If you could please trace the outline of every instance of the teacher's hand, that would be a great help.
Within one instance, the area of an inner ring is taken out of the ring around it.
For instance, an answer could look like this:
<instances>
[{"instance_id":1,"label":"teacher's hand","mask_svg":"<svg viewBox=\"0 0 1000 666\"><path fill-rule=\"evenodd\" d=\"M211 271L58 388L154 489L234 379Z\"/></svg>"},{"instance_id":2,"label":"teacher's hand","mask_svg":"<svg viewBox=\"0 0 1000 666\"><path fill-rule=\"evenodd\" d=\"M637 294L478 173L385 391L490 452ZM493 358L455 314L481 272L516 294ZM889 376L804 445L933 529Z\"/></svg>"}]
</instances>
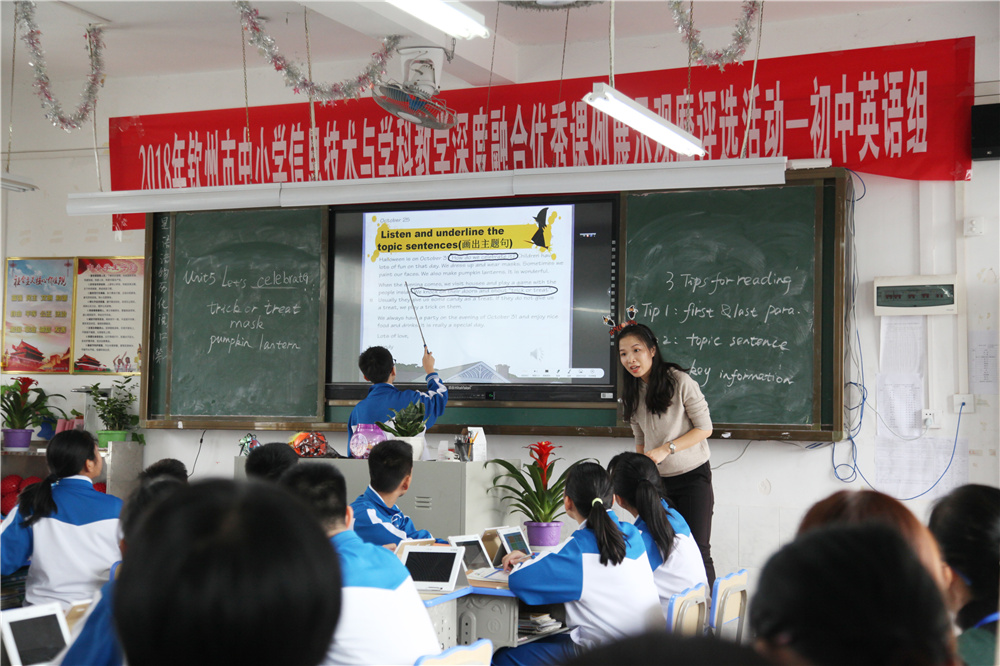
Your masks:
<instances>
[{"instance_id":1,"label":"teacher's hand","mask_svg":"<svg viewBox=\"0 0 1000 666\"><path fill-rule=\"evenodd\" d=\"M645 453L646 456L651 459L654 463L658 464L665 460L670 453L666 447L662 446L651 450Z\"/></svg>"}]
</instances>

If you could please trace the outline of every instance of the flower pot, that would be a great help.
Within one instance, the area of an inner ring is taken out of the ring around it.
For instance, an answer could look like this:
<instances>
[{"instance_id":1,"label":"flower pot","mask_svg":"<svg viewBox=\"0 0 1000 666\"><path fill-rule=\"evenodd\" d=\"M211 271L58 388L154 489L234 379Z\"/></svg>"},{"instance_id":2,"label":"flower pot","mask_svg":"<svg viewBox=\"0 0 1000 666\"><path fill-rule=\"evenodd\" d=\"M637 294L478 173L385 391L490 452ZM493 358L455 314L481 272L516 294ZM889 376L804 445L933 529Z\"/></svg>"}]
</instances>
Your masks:
<instances>
[{"instance_id":1,"label":"flower pot","mask_svg":"<svg viewBox=\"0 0 1000 666\"><path fill-rule=\"evenodd\" d=\"M386 440L387 436L377 425L371 424L361 424L357 425L349 440L349 457L354 458L367 459L372 448L378 443Z\"/></svg>"},{"instance_id":2,"label":"flower pot","mask_svg":"<svg viewBox=\"0 0 1000 666\"><path fill-rule=\"evenodd\" d=\"M536 522L528 521L524 523L526 528L528 542L533 547L550 547L557 546L560 542L562 523L561 521L547 522Z\"/></svg>"},{"instance_id":3,"label":"flower pot","mask_svg":"<svg viewBox=\"0 0 1000 666\"><path fill-rule=\"evenodd\" d=\"M408 443L413 447L413 461L420 461L425 445L425 439L426 429L419 434L411 437L395 437L394 439Z\"/></svg>"},{"instance_id":4,"label":"flower pot","mask_svg":"<svg viewBox=\"0 0 1000 666\"><path fill-rule=\"evenodd\" d=\"M3 448L7 450L25 450L29 449L32 435L35 429L24 429L2 428L3 440Z\"/></svg>"},{"instance_id":5,"label":"flower pot","mask_svg":"<svg viewBox=\"0 0 1000 666\"><path fill-rule=\"evenodd\" d=\"M100 449L106 449L109 442L126 441L130 441L130 431L119 431L103 430L97 432L98 440L98 445Z\"/></svg>"}]
</instances>

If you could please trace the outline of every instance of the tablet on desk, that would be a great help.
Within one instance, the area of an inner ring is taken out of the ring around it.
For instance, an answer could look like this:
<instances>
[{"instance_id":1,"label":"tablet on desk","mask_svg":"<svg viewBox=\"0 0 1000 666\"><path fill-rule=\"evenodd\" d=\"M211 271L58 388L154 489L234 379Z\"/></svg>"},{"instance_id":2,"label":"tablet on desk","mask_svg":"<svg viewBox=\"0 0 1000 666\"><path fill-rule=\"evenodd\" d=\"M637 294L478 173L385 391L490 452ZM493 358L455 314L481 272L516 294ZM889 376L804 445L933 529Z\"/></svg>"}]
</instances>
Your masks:
<instances>
[{"instance_id":1,"label":"tablet on desk","mask_svg":"<svg viewBox=\"0 0 1000 666\"><path fill-rule=\"evenodd\" d=\"M463 560L466 571L475 570L492 567L490 558L481 538L477 535L463 535L448 537L448 541L452 546L464 548Z\"/></svg>"},{"instance_id":2,"label":"tablet on desk","mask_svg":"<svg viewBox=\"0 0 1000 666\"><path fill-rule=\"evenodd\" d=\"M499 534L508 553L516 550L531 555L532 551L520 527L505 527L500 529Z\"/></svg>"},{"instance_id":3,"label":"tablet on desk","mask_svg":"<svg viewBox=\"0 0 1000 666\"><path fill-rule=\"evenodd\" d=\"M413 546L406 549L402 561L407 568L419 592L429 592L439 594L454 592L459 573L463 567L463 548L451 546Z\"/></svg>"},{"instance_id":4,"label":"tablet on desk","mask_svg":"<svg viewBox=\"0 0 1000 666\"><path fill-rule=\"evenodd\" d=\"M432 539L405 539L400 541L397 545L394 552L402 560L403 556L408 548L416 546L431 546L435 544L435 540L431 538Z\"/></svg>"},{"instance_id":5,"label":"tablet on desk","mask_svg":"<svg viewBox=\"0 0 1000 666\"><path fill-rule=\"evenodd\" d=\"M69 641L70 635L61 606L58 602L4 610L0 616L0 631L11 666L23 666L48 664L63 650Z\"/></svg>"},{"instance_id":6,"label":"tablet on desk","mask_svg":"<svg viewBox=\"0 0 1000 666\"><path fill-rule=\"evenodd\" d=\"M491 564L495 567L500 567L502 564L502 559L507 553L505 545L499 534L499 530L508 529L507 527L495 527L484 530L481 536L482 542L491 560Z\"/></svg>"}]
</instances>

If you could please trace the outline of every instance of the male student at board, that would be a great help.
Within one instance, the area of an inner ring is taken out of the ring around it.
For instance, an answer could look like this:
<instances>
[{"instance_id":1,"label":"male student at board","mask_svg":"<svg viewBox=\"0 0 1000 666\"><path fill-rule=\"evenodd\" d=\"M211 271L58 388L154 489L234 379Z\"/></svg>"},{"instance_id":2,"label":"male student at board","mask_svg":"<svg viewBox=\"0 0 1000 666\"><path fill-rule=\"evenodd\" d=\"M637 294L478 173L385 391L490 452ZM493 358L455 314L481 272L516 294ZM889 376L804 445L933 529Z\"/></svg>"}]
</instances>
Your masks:
<instances>
[{"instance_id":1,"label":"male student at board","mask_svg":"<svg viewBox=\"0 0 1000 666\"><path fill-rule=\"evenodd\" d=\"M357 425L389 421L394 414L389 410L401 410L408 405L417 402L423 403L425 408L426 428L430 428L443 412L448 401L448 390L434 369L435 359L425 346L421 364L426 374L427 391L401 390L393 385L396 375L394 361L391 353L385 347L373 346L365 350L359 357L358 365L365 378L373 384L366 398L359 402L352 411L348 423L348 441Z\"/></svg>"}]
</instances>

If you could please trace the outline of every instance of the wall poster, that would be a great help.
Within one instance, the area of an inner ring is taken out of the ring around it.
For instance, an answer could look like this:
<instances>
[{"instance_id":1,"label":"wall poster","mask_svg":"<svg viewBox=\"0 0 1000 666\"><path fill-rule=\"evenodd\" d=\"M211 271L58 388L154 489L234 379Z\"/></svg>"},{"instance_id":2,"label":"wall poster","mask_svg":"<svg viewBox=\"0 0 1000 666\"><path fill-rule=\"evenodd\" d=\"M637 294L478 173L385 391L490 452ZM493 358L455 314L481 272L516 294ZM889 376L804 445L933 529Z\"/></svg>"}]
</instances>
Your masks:
<instances>
[{"instance_id":1,"label":"wall poster","mask_svg":"<svg viewBox=\"0 0 1000 666\"><path fill-rule=\"evenodd\" d=\"M70 373L70 359L74 317L72 312L75 265L73 258L9 258L7 262L7 270L5 275L2 371L6 373Z\"/></svg>"},{"instance_id":2,"label":"wall poster","mask_svg":"<svg viewBox=\"0 0 1000 666\"><path fill-rule=\"evenodd\" d=\"M73 373L138 374L142 367L143 351L141 346L144 266L144 259L139 257L77 258L73 338Z\"/></svg>"}]
</instances>

